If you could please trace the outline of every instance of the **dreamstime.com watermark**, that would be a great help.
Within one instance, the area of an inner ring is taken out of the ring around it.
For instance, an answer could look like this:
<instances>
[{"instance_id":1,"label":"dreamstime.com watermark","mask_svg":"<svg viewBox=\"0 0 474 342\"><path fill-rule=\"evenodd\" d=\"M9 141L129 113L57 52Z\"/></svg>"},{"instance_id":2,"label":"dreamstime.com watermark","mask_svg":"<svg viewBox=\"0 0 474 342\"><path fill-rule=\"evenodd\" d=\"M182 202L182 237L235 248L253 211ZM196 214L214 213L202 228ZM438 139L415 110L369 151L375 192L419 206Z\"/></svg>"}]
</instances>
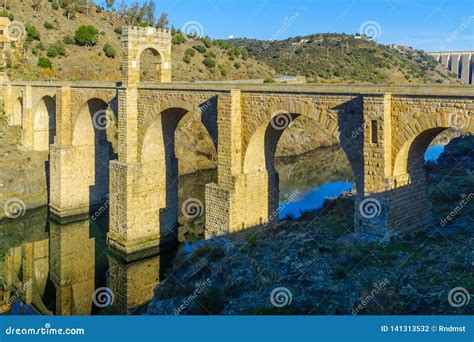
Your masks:
<instances>
[{"instance_id":1,"label":"dreamstime.com watermark","mask_svg":"<svg viewBox=\"0 0 474 342\"><path fill-rule=\"evenodd\" d=\"M174 309L173 314L176 315L180 315L191 303L195 301L197 297L204 292L206 288L208 288L211 284L211 279L207 278L204 282L196 284L196 288L192 294L186 298L178 308Z\"/></svg>"},{"instance_id":2,"label":"dreamstime.com watermark","mask_svg":"<svg viewBox=\"0 0 474 342\"><path fill-rule=\"evenodd\" d=\"M5 311L9 309L11 305L21 298L28 288L33 284L33 280L29 279L26 283L23 284L20 288L15 291L6 304L5 304L1 307L0 311Z\"/></svg>"},{"instance_id":3,"label":"dreamstime.com watermark","mask_svg":"<svg viewBox=\"0 0 474 342\"><path fill-rule=\"evenodd\" d=\"M448 301L450 305L456 308L460 308L461 307L469 304L471 296L467 289L466 289L462 287L456 287L452 289L451 289L449 293L448 294Z\"/></svg>"},{"instance_id":4,"label":"dreamstime.com watermark","mask_svg":"<svg viewBox=\"0 0 474 342\"><path fill-rule=\"evenodd\" d=\"M474 19L474 16L470 15L472 16L465 18L464 17L460 25L451 33L449 37L444 40L441 45L441 49L444 50L454 41L458 38L458 37L471 23Z\"/></svg>"},{"instance_id":5,"label":"dreamstime.com watermark","mask_svg":"<svg viewBox=\"0 0 474 342\"><path fill-rule=\"evenodd\" d=\"M44 327L36 328L17 328L10 326L5 329L5 334L8 335L85 335L85 328L52 328L50 323L45 323Z\"/></svg>"},{"instance_id":6,"label":"dreamstime.com watermark","mask_svg":"<svg viewBox=\"0 0 474 342\"><path fill-rule=\"evenodd\" d=\"M90 216L89 221L90 223L94 222L101 216L105 213L106 213L109 208L110 204L110 199L106 199L108 200L102 205Z\"/></svg>"},{"instance_id":7,"label":"dreamstime.com watermark","mask_svg":"<svg viewBox=\"0 0 474 342\"><path fill-rule=\"evenodd\" d=\"M198 199L194 198L189 198L183 202L181 209L182 213L186 218L190 219L194 219L201 216L204 212L204 206L202 202Z\"/></svg>"},{"instance_id":8,"label":"dreamstime.com watermark","mask_svg":"<svg viewBox=\"0 0 474 342\"><path fill-rule=\"evenodd\" d=\"M26 206L25 202L20 199L16 198L12 198L8 200L4 203L3 211L4 209L5 216L11 219L15 219L25 215L26 211Z\"/></svg>"},{"instance_id":9,"label":"dreamstime.com watermark","mask_svg":"<svg viewBox=\"0 0 474 342\"><path fill-rule=\"evenodd\" d=\"M289 17L288 16L284 17L283 23L280 28L277 29L274 33L271 38L271 40L277 40L284 35L284 34L289 28L298 18L300 16L299 12L295 12L294 14ZM269 45L266 41L263 45L263 49L268 49Z\"/></svg>"},{"instance_id":10,"label":"dreamstime.com watermark","mask_svg":"<svg viewBox=\"0 0 474 342\"><path fill-rule=\"evenodd\" d=\"M277 218L282 210L297 197L300 193L298 189L297 188L294 192L289 195L286 199L270 216L268 221L263 224L263 227L265 227L276 218Z\"/></svg>"},{"instance_id":11,"label":"dreamstime.com watermark","mask_svg":"<svg viewBox=\"0 0 474 342\"><path fill-rule=\"evenodd\" d=\"M181 26L181 31L187 39L191 38L195 39L196 38L202 38L204 35L204 30L203 26L200 22L193 20L194 21L189 21L183 24L182 28Z\"/></svg>"},{"instance_id":12,"label":"dreamstime.com watermark","mask_svg":"<svg viewBox=\"0 0 474 342\"><path fill-rule=\"evenodd\" d=\"M290 305L292 302L292 294L290 290L288 288L284 287L278 287L274 289L273 289L270 295L270 300L271 304L275 307L280 308Z\"/></svg>"},{"instance_id":13,"label":"dreamstime.com watermark","mask_svg":"<svg viewBox=\"0 0 474 342\"><path fill-rule=\"evenodd\" d=\"M358 306L352 309L352 315L356 315L362 310L367 307L370 302L381 292L385 290L388 286L390 281L386 278L384 279L378 283L373 283L373 288L369 294L362 300L360 304L356 305Z\"/></svg>"},{"instance_id":14,"label":"dreamstime.com watermark","mask_svg":"<svg viewBox=\"0 0 474 342\"><path fill-rule=\"evenodd\" d=\"M467 206L472 199L474 199L474 193L470 193L467 195L462 195L463 198L459 203L446 217L442 219L440 223L441 227L444 227Z\"/></svg>"},{"instance_id":15,"label":"dreamstime.com watermark","mask_svg":"<svg viewBox=\"0 0 474 342\"><path fill-rule=\"evenodd\" d=\"M364 198L359 205L359 211L362 217L366 218L367 219L372 219L380 215L382 210L381 204L377 199L369 197L370 198Z\"/></svg>"}]
</instances>

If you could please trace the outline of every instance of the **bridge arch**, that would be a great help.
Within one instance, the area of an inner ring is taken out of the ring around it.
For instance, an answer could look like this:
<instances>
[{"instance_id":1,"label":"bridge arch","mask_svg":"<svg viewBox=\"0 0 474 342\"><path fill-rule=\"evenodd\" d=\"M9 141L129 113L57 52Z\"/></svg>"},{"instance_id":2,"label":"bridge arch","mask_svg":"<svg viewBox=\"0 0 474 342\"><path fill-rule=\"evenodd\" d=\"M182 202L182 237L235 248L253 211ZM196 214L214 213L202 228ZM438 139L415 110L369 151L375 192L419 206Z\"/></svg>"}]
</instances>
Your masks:
<instances>
[{"instance_id":1,"label":"bridge arch","mask_svg":"<svg viewBox=\"0 0 474 342\"><path fill-rule=\"evenodd\" d=\"M429 128L411 137L400 149L394 163L393 173L394 177L401 176L417 172L419 172L419 168L423 166L424 162L424 156L428 148L437 135L450 128L448 127L437 127L433 128Z\"/></svg>"},{"instance_id":2,"label":"bridge arch","mask_svg":"<svg viewBox=\"0 0 474 342\"><path fill-rule=\"evenodd\" d=\"M426 151L432 142L439 134L448 129L453 129L468 133L474 133L474 122L471 117L469 111L462 108L446 107L444 112L434 115L419 115L409 118L409 123L401 128L400 132L394 136L394 141L396 146L400 146L399 150L394 150L393 159L393 174L395 177L407 174L414 171L418 166L423 165L424 155Z\"/></svg>"},{"instance_id":3,"label":"bridge arch","mask_svg":"<svg viewBox=\"0 0 474 342\"><path fill-rule=\"evenodd\" d=\"M79 111L72 127L72 139L71 143L73 151L76 156L71 162L72 173L74 173L74 178L70 180L74 183L72 194L75 199L76 205L80 203L86 203L91 207L95 205L103 203L107 198L109 190L109 161L117 158L112 145L110 132L116 124L115 118L115 114L110 108L109 104L102 99L96 98L92 98L87 101Z\"/></svg>"},{"instance_id":4,"label":"bridge arch","mask_svg":"<svg viewBox=\"0 0 474 342\"><path fill-rule=\"evenodd\" d=\"M49 151L49 145L53 144L56 131L56 102L54 97L47 95L41 98L36 106L33 121L33 147L35 151Z\"/></svg>"},{"instance_id":5,"label":"bridge arch","mask_svg":"<svg viewBox=\"0 0 474 342\"><path fill-rule=\"evenodd\" d=\"M262 206L253 209L247 216L255 216L250 220L242 224L242 228L265 223L268 219L273 220L277 218L276 214L279 204L279 185L280 180L278 172L275 166L275 157L278 144L285 131L299 118L306 117L315 121L317 129L323 130L339 142L353 171L354 167L341 140L341 129L338 122L339 113L337 108L324 109L320 111L310 104L299 102L289 102L284 105L271 106L266 114L258 120L259 125L251 134L244 146L242 171L243 171L244 184L248 184L245 191L249 202L252 197L255 201L262 202Z\"/></svg>"},{"instance_id":6,"label":"bridge arch","mask_svg":"<svg viewBox=\"0 0 474 342\"><path fill-rule=\"evenodd\" d=\"M15 99L14 104L12 116L10 118L10 125L21 125L22 121L23 113L23 98L20 96Z\"/></svg>"},{"instance_id":7,"label":"bridge arch","mask_svg":"<svg viewBox=\"0 0 474 342\"><path fill-rule=\"evenodd\" d=\"M178 204L178 191L179 161L176 154L176 134L179 124L187 117L191 119L203 114L196 107L187 102L173 101L169 103L163 103L155 113L147 117L144 122L143 136L139 137L138 152L138 158L140 169L136 182L136 202L140 206L141 218L141 224L137 222L139 229L147 230L154 236L160 236L160 244L177 238L178 217L180 208Z\"/></svg>"}]
</instances>

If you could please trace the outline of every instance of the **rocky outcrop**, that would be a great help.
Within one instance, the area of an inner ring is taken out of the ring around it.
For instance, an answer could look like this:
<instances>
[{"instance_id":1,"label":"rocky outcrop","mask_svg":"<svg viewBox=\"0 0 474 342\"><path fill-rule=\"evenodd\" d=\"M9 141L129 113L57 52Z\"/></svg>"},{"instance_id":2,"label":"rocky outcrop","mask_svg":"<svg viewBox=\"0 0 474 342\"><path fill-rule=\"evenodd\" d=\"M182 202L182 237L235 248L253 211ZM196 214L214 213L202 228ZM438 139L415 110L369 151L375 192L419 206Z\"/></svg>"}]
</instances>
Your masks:
<instances>
[{"instance_id":1,"label":"rocky outcrop","mask_svg":"<svg viewBox=\"0 0 474 342\"><path fill-rule=\"evenodd\" d=\"M296 221L287 220L272 226L250 230L233 235L198 242L191 251L187 248L179 253L170 276L155 288L155 295L148 307L147 315L198 314L299 314L344 315L373 314L377 315L422 314L456 314L473 315L474 307L466 300L465 305L457 306L450 304L451 289L461 286L472 292L472 251L474 247L472 217L474 202L465 199L472 198L474 163L474 137L455 138L436 163L427 163L431 201L434 215L433 225L424 230L407 234L394 241L383 244L361 243L351 239L354 205L352 197L343 197L327 203L323 209L305 214Z\"/></svg>"}]
</instances>

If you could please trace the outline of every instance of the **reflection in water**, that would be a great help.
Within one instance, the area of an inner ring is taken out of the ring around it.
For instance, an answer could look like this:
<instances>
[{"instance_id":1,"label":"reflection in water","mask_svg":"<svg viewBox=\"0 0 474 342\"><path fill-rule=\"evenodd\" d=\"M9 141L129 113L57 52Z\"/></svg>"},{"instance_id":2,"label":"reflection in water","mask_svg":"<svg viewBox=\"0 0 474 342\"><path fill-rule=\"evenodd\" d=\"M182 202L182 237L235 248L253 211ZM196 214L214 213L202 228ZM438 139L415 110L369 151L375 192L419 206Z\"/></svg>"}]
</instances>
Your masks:
<instances>
[{"instance_id":1,"label":"reflection in water","mask_svg":"<svg viewBox=\"0 0 474 342\"><path fill-rule=\"evenodd\" d=\"M322 207L326 199L333 199L340 196L341 194L349 192L354 188L354 184L350 182L336 181L338 182L327 182L320 186L299 194L295 197L293 201L287 203L285 202L281 203L279 210L279 218L283 219L289 216L293 218L297 218L303 214L306 211L317 209Z\"/></svg>"},{"instance_id":2,"label":"reflection in water","mask_svg":"<svg viewBox=\"0 0 474 342\"><path fill-rule=\"evenodd\" d=\"M139 314L150 299L157 284L165 278L177 250L160 255L138 257L132 261L126 261L108 251L105 236L108 229L107 212L94 222L82 221L61 225L49 220L46 209L31 211L22 218L0 221L0 311L12 314L27 314L31 313L68 315L109 314ZM279 217L300 215L301 211L319 208L326 198L335 197L352 189L354 180L350 166L344 153L337 145L316 150L297 157L276 158L276 167L280 176L280 202L284 203L289 196L293 201L284 204ZM204 185L216 181L216 170L206 170L179 177L179 205L189 198L197 199L204 205ZM189 220L180 213L179 220L181 226L178 237L187 251L192 250L194 242L204 237L204 214ZM110 306L102 307L93 301L93 292L100 287L109 287L113 294L113 302ZM290 196L298 189L299 196Z\"/></svg>"},{"instance_id":3,"label":"reflection in water","mask_svg":"<svg viewBox=\"0 0 474 342\"><path fill-rule=\"evenodd\" d=\"M154 289L169 268L170 260L175 255L171 252L164 256L157 255L140 258L136 261L126 262L116 257L108 250L105 239L107 228L105 215L92 224L87 220L64 224L59 224L48 218L47 208L29 212L24 217L13 220L8 219L0 222L0 313L18 315L33 314L52 315L133 314L151 299ZM113 292L113 301L110 306L102 307L100 300L94 300L94 290L108 286Z\"/></svg>"},{"instance_id":4,"label":"reflection in water","mask_svg":"<svg viewBox=\"0 0 474 342\"><path fill-rule=\"evenodd\" d=\"M424 156L425 157L425 161L435 162L444 151L445 149L445 145L431 145L427 150Z\"/></svg>"}]
</instances>

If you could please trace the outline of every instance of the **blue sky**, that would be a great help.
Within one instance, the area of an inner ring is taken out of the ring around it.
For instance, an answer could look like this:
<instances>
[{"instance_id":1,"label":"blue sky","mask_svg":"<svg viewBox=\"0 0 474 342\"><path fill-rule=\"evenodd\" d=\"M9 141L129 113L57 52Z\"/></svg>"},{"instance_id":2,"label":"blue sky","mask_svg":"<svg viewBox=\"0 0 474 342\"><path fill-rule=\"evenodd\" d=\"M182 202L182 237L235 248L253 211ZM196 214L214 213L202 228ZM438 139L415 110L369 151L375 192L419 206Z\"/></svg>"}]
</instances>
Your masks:
<instances>
[{"instance_id":1,"label":"blue sky","mask_svg":"<svg viewBox=\"0 0 474 342\"><path fill-rule=\"evenodd\" d=\"M280 38L323 32L333 32L356 33L365 28L377 37L378 42L386 44L392 43L406 45L430 51L474 50L474 0L469 0L156 0L157 12L168 11L170 21L175 27L201 31L212 38L245 37L264 39ZM125 0L129 3L133 1Z\"/></svg>"}]
</instances>

